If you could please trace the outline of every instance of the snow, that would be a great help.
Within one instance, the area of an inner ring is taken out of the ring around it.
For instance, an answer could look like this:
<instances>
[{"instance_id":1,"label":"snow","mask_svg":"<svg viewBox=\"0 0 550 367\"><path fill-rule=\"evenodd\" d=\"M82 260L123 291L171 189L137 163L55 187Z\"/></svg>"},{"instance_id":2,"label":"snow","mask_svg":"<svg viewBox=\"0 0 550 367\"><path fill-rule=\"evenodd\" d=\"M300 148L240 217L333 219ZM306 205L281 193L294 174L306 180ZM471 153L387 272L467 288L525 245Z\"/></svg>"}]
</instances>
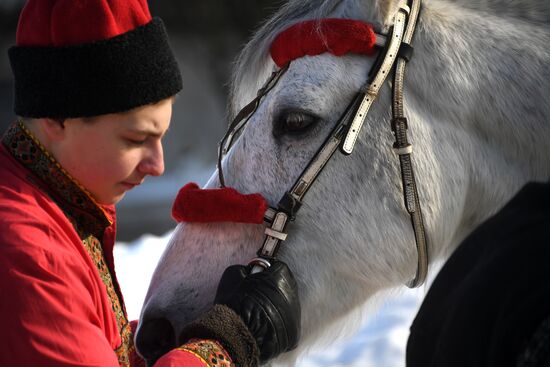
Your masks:
<instances>
[{"instance_id":1,"label":"snow","mask_svg":"<svg viewBox=\"0 0 550 367\"><path fill-rule=\"evenodd\" d=\"M416 313L425 292L424 288L413 290L405 290L398 295L391 298L374 314L367 317L358 331L353 336L335 342L328 346L315 349L298 361L297 367L323 367L327 366L336 367L405 367L405 348L409 332L408 328ZM115 259L117 276L121 286L130 320L138 318L151 276L160 257L166 247L171 231L162 236L145 235L129 244L120 242L115 247Z\"/></svg>"},{"instance_id":2,"label":"snow","mask_svg":"<svg viewBox=\"0 0 550 367\"><path fill-rule=\"evenodd\" d=\"M340 340L325 348L314 350L299 361L298 367L322 367L326 366L337 367L405 367L405 349L409 332L408 328L412 321L420 304L425 291L416 289L417 290L408 290L396 297L392 298L374 314L369 315L365 320L357 333L351 337Z\"/></svg>"},{"instance_id":3,"label":"snow","mask_svg":"<svg viewBox=\"0 0 550 367\"><path fill-rule=\"evenodd\" d=\"M163 236L145 235L130 244L120 242L115 245L114 252L116 275L119 282L126 306L129 319L134 320L139 318L142 306L151 277L163 251L166 247L171 234L171 230Z\"/></svg>"}]
</instances>

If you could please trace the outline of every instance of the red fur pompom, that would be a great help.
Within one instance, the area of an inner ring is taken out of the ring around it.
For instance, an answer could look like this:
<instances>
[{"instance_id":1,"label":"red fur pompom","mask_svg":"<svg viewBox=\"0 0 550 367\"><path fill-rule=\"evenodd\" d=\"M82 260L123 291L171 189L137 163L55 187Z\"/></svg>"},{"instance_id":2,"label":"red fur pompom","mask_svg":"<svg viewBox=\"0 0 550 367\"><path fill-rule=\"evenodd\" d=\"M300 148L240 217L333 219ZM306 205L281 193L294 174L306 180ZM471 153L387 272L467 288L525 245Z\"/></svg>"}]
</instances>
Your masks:
<instances>
[{"instance_id":1,"label":"red fur pompom","mask_svg":"<svg viewBox=\"0 0 550 367\"><path fill-rule=\"evenodd\" d=\"M200 189L198 185L194 183L189 183L180 189L172 208L172 217L178 222L228 222L251 223L261 224L267 209L267 203L261 194L254 194L244 195L232 188L208 189Z\"/></svg>"},{"instance_id":2,"label":"red fur pompom","mask_svg":"<svg viewBox=\"0 0 550 367\"><path fill-rule=\"evenodd\" d=\"M333 18L312 20L297 23L278 34L271 46L270 50L272 58L278 67L282 67L291 61L307 55L314 56L327 52L331 53L336 56L340 56L349 53L372 55L375 49L376 37L372 25L356 20Z\"/></svg>"}]
</instances>

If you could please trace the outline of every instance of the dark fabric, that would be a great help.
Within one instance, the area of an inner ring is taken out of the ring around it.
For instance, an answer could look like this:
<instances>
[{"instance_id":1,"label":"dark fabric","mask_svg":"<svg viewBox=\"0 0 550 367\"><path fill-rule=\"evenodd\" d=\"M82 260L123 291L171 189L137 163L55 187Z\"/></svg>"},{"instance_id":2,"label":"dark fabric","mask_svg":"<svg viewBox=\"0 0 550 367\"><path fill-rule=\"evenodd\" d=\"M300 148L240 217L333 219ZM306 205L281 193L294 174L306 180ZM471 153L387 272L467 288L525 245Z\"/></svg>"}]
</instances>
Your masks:
<instances>
[{"instance_id":1,"label":"dark fabric","mask_svg":"<svg viewBox=\"0 0 550 367\"><path fill-rule=\"evenodd\" d=\"M34 118L48 117L58 118L90 117L104 114L122 112L141 106L157 102L174 95L182 89L182 80L177 63L168 43L168 38L162 20L155 18L150 22L127 33L108 39L96 42L60 47L14 46L8 50L15 81L15 99L14 112L20 116Z\"/></svg>"},{"instance_id":2,"label":"dark fabric","mask_svg":"<svg viewBox=\"0 0 550 367\"><path fill-rule=\"evenodd\" d=\"M526 349L522 354L519 359L518 367L529 367L550 366L550 316L539 326L532 339L529 342Z\"/></svg>"},{"instance_id":3,"label":"dark fabric","mask_svg":"<svg viewBox=\"0 0 550 367\"><path fill-rule=\"evenodd\" d=\"M550 226L550 184L531 183L527 185L496 215L488 220L470 235L448 260L433 283L412 325L407 348L407 367L413 367L476 367L497 367L516 366L536 331L544 320L550 316L550 239L548 233ZM537 366L549 366L543 363Z\"/></svg>"},{"instance_id":4,"label":"dark fabric","mask_svg":"<svg viewBox=\"0 0 550 367\"><path fill-rule=\"evenodd\" d=\"M184 328L179 338L179 343L184 344L192 339L212 339L218 341L227 351L232 360L237 367L255 367L259 365L259 350L253 337L246 326L238 315L231 309L223 305L215 305L211 310L206 313L199 319Z\"/></svg>"}]
</instances>

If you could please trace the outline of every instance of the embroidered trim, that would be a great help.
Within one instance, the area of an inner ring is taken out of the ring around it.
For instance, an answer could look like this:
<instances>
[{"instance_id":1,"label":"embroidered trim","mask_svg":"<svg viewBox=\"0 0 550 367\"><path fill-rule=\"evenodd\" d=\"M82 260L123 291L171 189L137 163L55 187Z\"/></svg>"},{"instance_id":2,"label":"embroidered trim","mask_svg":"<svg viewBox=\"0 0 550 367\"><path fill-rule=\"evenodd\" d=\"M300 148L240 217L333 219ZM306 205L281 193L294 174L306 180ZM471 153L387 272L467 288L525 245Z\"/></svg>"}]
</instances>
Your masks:
<instances>
[{"instance_id":1,"label":"embroidered trim","mask_svg":"<svg viewBox=\"0 0 550 367\"><path fill-rule=\"evenodd\" d=\"M7 130L3 138L3 143L7 149L19 162L43 181L50 195L63 210L78 219L79 227L98 236L102 235L105 228L112 225L112 221L103 208L97 203L89 192L65 171L55 159L25 126L20 120Z\"/></svg>"},{"instance_id":2,"label":"embroidered trim","mask_svg":"<svg viewBox=\"0 0 550 367\"><path fill-rule=\"evenodd\" d=\"M126 310L124 306L121 302L115 288L110 270L106 263L102 247L100 242L95 236L90 236L83 240L83 244L98 271L101 278L105 286L111 304L112 310L116 318L118 330L121 337L121 345L115 351L119 361L120 366L129 367L130 363L129 357L134 348L133 341L133 337L130 325L128 321Z\"/></svg>"},{"instance_id":3,"label":"embroidered trim","mask_svg":"<svg viewBox=\"0 0 550 367\"><path fill-rule=\"evenodd\" d=\"M210 365L202 356L191 350L190 350L183 348L177 348L178 350L183 351L189 353L193 355L202 362L205 366L209 367Z\"/></svg>"},{"instance_id":4,"label":"embroidered trim","mask_svg":"<svg viewBox=\"0 0 550 367\"><path fill-rule=\"evenodd\" d=\"M226 350L217 342L213 340L205 340L191 339L191 340L177 349L180 350L190 352L198 357L210 367L235 367Z\"/></svg>"},{"instance_id":5,"label":"embroidered trim","mask_svg":"<svg viewBox=\"0 0 550 367\"><path fill-rule=\"evenodd\" d=\"M19 127L33 142L51 162L53 164L64 174L76 185L77 185L80 190L87 195L90 200L97 206L100 207L95 200L89 191L83 187L80 183L69 174L57 161L45 148L42 144L34 135L23 123L21 120L16 120Z\"/></svg>"}]
</instances>

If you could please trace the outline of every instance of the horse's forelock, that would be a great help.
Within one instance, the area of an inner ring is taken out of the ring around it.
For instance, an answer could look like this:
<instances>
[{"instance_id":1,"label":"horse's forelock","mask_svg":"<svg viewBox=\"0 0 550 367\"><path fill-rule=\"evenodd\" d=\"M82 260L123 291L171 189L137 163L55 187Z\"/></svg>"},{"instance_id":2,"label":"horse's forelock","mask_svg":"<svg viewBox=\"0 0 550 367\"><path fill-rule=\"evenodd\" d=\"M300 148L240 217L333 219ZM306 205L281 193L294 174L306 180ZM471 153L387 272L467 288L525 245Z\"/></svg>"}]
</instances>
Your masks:
<instances>
[{"instance_id":1,"label":"horse's forelock","mask_svg":"<svg viewBox=\"0 0 550 367\"><path fill-rule=\"evenodd\" d=\"M255 91L259 89L275 66L269 55L269 49L274 39L280 32L299 21L308 19L320 19L330 17L338 17L356 19L373 23L376 29L387 26L387 21L397 9L398 0L291 0L284 5L262 26L256 31L253 37L246 45L236 60L230 89L229 110L230 117L235 116L242 107L255 97ZM363 9L359 13L357 9Z\"/></svg>"},{"instance_id":2,"label":"horse's forelock","mask_svg":"<svg viewBox=\"0 0 550 367\"><path fill-rule=\"evenodd\" d=\"M319 19L329 17L339 5L345 2L345 0L291 0L280 8L271 19L261 26L241 52L235 63L230 92L229 113L233 116L249 101L254 98L256 92L267 78L274 66L269 54L269 49L274 39L280 32L296 22L305 19Z\"/></svg>"},{"instance_id":3,"label":"horse's forelock","mask_svg":"<svg viewBox=\"0 0 550 367\"><path fill-rule=\"evenodd\" d=\"M389 18L396 7L398 0L290 0L285 4L262 26L258 30L240 54L236 61L230 89L229 112L232 116L250 100L254 97L255 92L267 77L274 65L269 57L269 47L278 33L297 21L305 19L319 19L332 15L338 7L345 4L352 6L365 6L367 2L371 2L379 18ZM546 1L534 0L520 0L513 2L506 0L445 0L451 3L458 2L463 6L477 10L501 15L505 13L513 18L546 24L550 23L550 9ZM346 9L342 9L342 16L346 16Z\"/></svg>"},{"instance_id":4,"label":"horse's forelock","mask_svg":"<svg viewBox=\"0 0 550 367\"><path fill-rule=\"evenodd\" d=\"M269 48L276 35L284 29L299 20L322 18L329 16L340 6L345 3L359 6L364 5L365 1L357 0L290 0L285 4L262 26L258 30L240 54L236 61L231 85L230 104L230 114L234 115L244 105L245 101L254 98L253 92L258 89L263 80L267 77L273 65L269 57ZM535 0L520 0L513 2L502 0L446 0L451 3L458 2L463 6L473 9L502 15L504 12L513 18L546 24L550 23L550 8L545 1ZM371 0L379 17L388 18L396 8L397 0Z\"/></svg>"}]
</instances>

